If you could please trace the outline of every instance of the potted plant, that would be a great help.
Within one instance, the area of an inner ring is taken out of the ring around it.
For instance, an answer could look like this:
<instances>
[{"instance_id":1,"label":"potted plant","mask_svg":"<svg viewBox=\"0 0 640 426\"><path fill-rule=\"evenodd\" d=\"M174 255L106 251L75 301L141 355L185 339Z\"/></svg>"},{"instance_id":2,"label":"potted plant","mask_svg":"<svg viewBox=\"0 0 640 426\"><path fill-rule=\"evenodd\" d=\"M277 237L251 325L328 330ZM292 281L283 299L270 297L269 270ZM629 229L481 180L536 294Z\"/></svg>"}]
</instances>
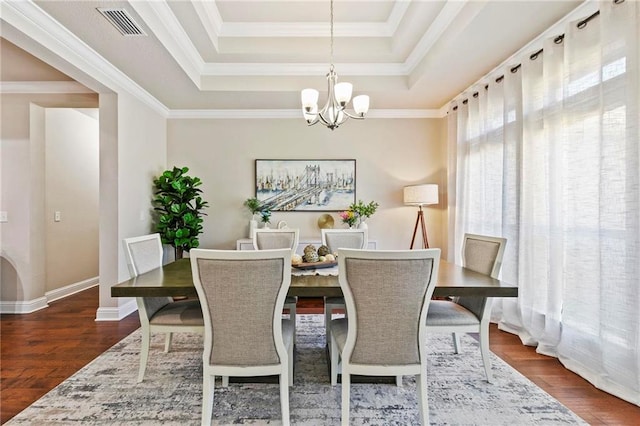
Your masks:
<instances>
[{"instance_id":1,"label":"potted plant","mask_svg":"<svg viewBox=\"0 0 640 426\"><path fill-rule=\"evenodd\" d=\"M266 208L263 208L260 212L261 219L264 225L264 228L268 228L268 224L270 223L271 213L270 209Z\"/></svg>"},{"instance_id":2,"label":"potted plant","mask_svg":"<svg viewBox=\"0 0 640 426\"><path fill-rule=\"evenodd\" d=\"M372 201L366 204L362 200L358 200L358 202L354 203L349 206L349 210L353 211L359 218L360 223L358 227L364 228L368 227L365 221L369 218L376 212L379 205L376 201Z\"/></svg>"},{"instance_id":3,"label":"potted plant","mask_svg":"<svg viewBox=\"0 0 640 426\"><path fill-rule=\"evenodd\" d=\"M203 214L202 210L208 206L208 202L203 200L200 195L202 191L199 187L202 183L200 179L186 175L189 169L185 167L173 167L173 170L167 170L152 182L155 188L154 209L159 212L158 223L156 228L161 237L162 243L171 245L174 249L176 259L182 258L183 252L199 246L198 236L202 231Z\"/></svg>"}]
</instances>

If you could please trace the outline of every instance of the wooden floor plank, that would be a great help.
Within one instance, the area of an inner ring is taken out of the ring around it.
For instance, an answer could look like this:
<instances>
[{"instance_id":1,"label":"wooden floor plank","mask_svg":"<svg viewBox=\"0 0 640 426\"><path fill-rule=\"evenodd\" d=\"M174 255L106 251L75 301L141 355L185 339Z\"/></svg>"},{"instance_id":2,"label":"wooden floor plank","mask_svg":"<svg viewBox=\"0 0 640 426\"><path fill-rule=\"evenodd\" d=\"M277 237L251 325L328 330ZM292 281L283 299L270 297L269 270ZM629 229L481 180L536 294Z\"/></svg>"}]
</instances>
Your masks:
<instances>
[{"instance_id":1,"label":"wooden floor plank","mask_svg":"<svg viewBox=\"0 0 640 426\"><path fill-rule=\"evenodd\" d=\"M2 337L0 348L0 421L4 423L70 376L110 347L139 327L139 320L136 312L118 322L95 322L95 316L98 305L98 286L61 300L50 303L50 307L28 315L0 315L0 330ZM580 377L563 367L557 359L537 354L535 348L523 346L518 337L502 331L492 324L490 331L490 342L491 350L513 367L572 410L587 422L594 425L640 425L640 408L599 390ZM323 299L299 298L297 313L319 314L323 312Z\"/></svg>"}]
</instances>

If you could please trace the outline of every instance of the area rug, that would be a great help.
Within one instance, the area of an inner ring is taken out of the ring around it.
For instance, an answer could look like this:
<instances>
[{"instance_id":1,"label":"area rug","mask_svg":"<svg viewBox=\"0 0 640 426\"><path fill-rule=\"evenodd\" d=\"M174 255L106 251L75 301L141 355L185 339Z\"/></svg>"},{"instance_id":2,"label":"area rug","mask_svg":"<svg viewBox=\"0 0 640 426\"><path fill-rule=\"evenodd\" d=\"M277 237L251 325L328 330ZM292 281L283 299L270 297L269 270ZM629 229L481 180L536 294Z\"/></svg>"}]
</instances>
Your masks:
<instances>
[{"instance_id":1,"label":"area rug","mask_svg":"<svg viewBox=\"0 0 640 426\"><path fill-rule=\"evenodd\" d=\"M115 345L78 372L9 421L6 425L200 425L202 386L202 336L194 334L176 334L174 338L171 352L163 353L163 335L153 336L149 361L144 382L136 383L139 361L140 335L139 329ZM586 424L568 409L497 357L492 355L494 383L486 383L477 341L469 336L461 336L462 350L460 354L453 353L450 335L435 336L428 338L428 393L431 425L541 425ZM295 425L340 425L340 385L332 387L328 376L322 315L298 315L294 386L290 390L291 423ZM417 395L414 377L405 377L402 388L386 383L367 383L351 384L351 425L419 425ZM228 388L216 387L212 424L280 424L279 384L275 383L232 383Z\"/></svg>"}]
</instances>

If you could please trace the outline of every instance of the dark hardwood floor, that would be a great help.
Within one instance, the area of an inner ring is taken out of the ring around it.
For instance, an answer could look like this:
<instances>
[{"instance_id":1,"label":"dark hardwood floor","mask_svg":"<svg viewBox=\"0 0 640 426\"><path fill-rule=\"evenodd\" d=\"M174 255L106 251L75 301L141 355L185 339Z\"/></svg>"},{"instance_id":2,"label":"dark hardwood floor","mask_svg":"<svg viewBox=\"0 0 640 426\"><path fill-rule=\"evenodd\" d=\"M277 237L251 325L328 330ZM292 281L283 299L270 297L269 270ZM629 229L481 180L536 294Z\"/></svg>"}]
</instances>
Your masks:
<instances>
[{"instance_id":1,"label":"dark hardwood floor","mask_svg":"<svg viewBox=\"0 0 640 426\"><path fill-rule=\"evenodd\" d=\"M0 421L4 423L110 347L139 327L137 312L118 322L95 322L95 315L98 304L98 288L95 287L51 304L49 308L28 315L0 315ZM491 333L491 350L547 392L559 400L591 425L640 425L640 407L630 404L597 389L587 382L564 368L556 359L536 354L534 348L523 346L517 337L499 330L492 324ZM322 299L300 299L298 313L322 313Z\"/></svg>"}]
</instances>

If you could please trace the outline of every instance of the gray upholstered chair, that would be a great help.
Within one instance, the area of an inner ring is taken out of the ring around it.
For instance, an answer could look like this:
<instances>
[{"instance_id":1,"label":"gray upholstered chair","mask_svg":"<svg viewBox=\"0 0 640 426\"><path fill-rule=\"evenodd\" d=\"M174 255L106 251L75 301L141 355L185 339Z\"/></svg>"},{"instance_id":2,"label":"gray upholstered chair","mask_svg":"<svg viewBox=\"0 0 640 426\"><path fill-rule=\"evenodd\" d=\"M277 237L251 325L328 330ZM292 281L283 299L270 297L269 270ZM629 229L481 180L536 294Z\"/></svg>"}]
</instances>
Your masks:
<instances>
[{"instance_id":1,"label":"gray upholstered chair","mask_svg":"<svg viewBox=\"0 0 640 426\"><path fill-rule=\"evenodd\" d=\"M434 300L430 304L426 322L428 333L443 332L452 333L455 353L459 353L460 345L458 333L467 333L472 332L479 333L480 350L488 383L492 381L489 345L489 328L491 305L491 299L484 297L458 297L451 300ZM464 267L497 279L500 271L505 247L507 241L503 238L470 234L465 234L462 251L462 259Z\"/></svg>"},{"instance_id":2,"label":"gray upholstered chair","mask_svg":"<svg viewBox=\"0 0 640 426\"><path fill-rule=\"evenodd\" d=\"M287 249L256 251L203 250L195 249L190 252L193 279L202 307L205 324L203 363L203 388L202 425L210 424L213 408L215 376L246 376L279 375L281 408L283 424L289 425L289 386L293 384L293 322L282 318L282 310L291 279L291 251Z\"/></svg>"},{"instance_id":3,"label":"gray upholstered chair","mask_svg":"<svg viewBox=\"0 0 640 426\"><path fill-rule=\"evenodd\" d=\"M254 230L252 237L254 249L259 250L290 248L293 254L295 254L299 240L299 229L266 229L263 228ZM290 317L295 327L296 319L297 297L291 296L287 296L284 306L289 312ZM294 330L294 344L295 342L295 328Z\"/></svg>"},{"instance_id":4,"label":"gray upholstered chair","mask_svg":"<svg viewBox=\"0 0 640 426\"><path fill-rule=\"evenodd\" d=\"M382 376L416 375L422 425L428 425L426 322L427 309L437 281L440 256L440 249L389 251L378 251L339 249L339 282L345 298L348 317L332 320L331 333L331 385L336 384L339 360L341 360L342 390L342 425L349 425L350 379L351 374Z\"/></svg>"},{"instance_id":5,"label":"gray upholstered chair","mask_svg":"<svg viewBox=\"0 0 640 426\"><path fill-rule=\"evenodd\" d=\"M321 229L321 238L322 244L328 247L331 253L336 253L339 248L356 249L363 249L367 248L368 242L368 229ZM324 302L325 328L327 343L330 347L330 331L332 315L335 310L346 310L344 297L325 297Z\"/></svg>"},{"instance_id":6,"label":"gray upholstered chair","mask_svg":"<svg viewBox=\"0 0 640 426\"><path fill-rule=\"evenodd\" d=\"M136 297L142 333L140 367L138 377L138 382L143 381L149 354L151 332L166 332L165 352L169 351L171 345L172 333L181 332L204 333L204 325L201 307L198 300L185 300L175 301L169 297ZM134 277L151 270L162 266L163 249L159 233L137 237L124 239L124 244L127 261L130 272Z\"/></svg>"}]
</instances>

